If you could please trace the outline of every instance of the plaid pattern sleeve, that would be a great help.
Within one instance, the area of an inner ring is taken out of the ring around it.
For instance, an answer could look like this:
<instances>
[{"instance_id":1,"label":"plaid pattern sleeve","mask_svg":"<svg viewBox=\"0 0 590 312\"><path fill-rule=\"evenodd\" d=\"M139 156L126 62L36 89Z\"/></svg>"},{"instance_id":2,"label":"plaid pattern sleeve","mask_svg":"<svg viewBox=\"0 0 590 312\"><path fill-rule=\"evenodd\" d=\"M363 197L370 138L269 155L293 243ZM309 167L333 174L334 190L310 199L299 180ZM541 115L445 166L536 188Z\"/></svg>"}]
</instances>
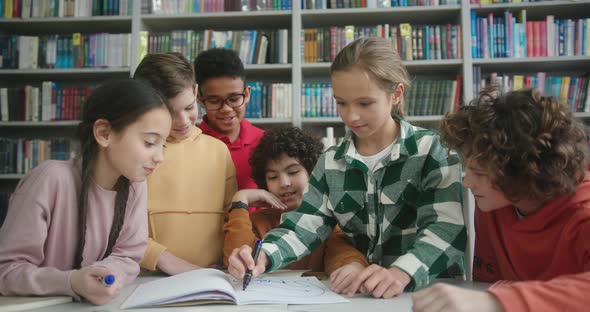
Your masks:
<instances>
[{"instance_id":1,"label":"plaid pattern sleeve","mask_svg":"<svg viewBox=\"0 0 590 312\"><path fill-rule=\"evenodd\" d=\"M427 285L433 278L452 276L463 273L464 265L463 255L467 239L462 210L461 164L457 154L448 152L441 144L438 134L434 131L417 128L398 118L401 128L400 136L394 144L391 154L382 159L371 173L357 152L349 132L341 145L331 148L323 154L314 170L301 207L297 210L287 214L278 228L269 232L265 238L263 248L271 260L271 271L283 266L306 255L326 238L336 222L358 250L366 255L368 262L386 267L395 266L407 273L413 279L407 289L418 289Z\"/></svg>"},{"instance_id":2,"label":"plaid pattern sleeve","mask_svg":"<svg viewBox=\"0 0 590 312\"><path fill-rule=\"evenodd\" d=\"M307 189L304 193L302 205L296 210L283 214L281 224L276 228L268 232L264 238L262 247L269 257L271 265L267 271L270 272L287 265L292 262L296 261L308 254L320 245L321 243L331 232L336 223L328 198L329 188L326 181L325 176L326 155L322 153L310 177Z\"/></svg>"}]
</instances>

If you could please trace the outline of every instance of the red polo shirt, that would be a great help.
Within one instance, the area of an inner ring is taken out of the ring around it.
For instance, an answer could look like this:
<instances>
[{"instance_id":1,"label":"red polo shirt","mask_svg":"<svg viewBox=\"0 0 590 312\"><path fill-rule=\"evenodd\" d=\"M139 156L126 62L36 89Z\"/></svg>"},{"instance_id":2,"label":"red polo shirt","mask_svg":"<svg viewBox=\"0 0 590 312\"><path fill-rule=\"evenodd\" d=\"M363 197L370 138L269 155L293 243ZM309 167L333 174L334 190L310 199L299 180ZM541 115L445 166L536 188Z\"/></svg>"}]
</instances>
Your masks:
<instances>
[{"instance_id":1,"label":"red polo shirt","mask_svg":"<svg viewBox=\"0 0 590 312\"><path fill-rule=\"evenodd\" d=\"M249 158L252 151L256 146L264 133L264 130L256 127L243 118L240 123L240 132L238 138L232 143L226 135L222 134L211 128L208 124L208 120L206 115L204 115L203 120L198 127L206 134L214 137L224 142L228 147L236 169L236 175L238 187L238 190L245 189L257 189L258 187L254 180L251 177L251 167L249 163Z\"/></svg>"}]
</instances>

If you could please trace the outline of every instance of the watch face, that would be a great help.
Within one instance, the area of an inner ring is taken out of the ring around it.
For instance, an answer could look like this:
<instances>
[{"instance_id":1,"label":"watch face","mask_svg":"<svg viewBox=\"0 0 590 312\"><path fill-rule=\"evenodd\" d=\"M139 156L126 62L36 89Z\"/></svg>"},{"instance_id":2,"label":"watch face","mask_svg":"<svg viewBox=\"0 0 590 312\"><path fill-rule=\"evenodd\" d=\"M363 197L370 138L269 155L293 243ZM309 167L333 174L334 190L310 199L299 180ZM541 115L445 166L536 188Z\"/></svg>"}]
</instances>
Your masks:
<instances>
[{"instance_id":1,"label":"watch face","mask_svg":"<svg viewBox=\"0 0 590 312\"><path fill-rule=\"evenodd\" d=\"M246 203L239 201L233 201L230 208L230 211L236 208L239 208L248 209L248 205Z\"/></svg>"}]
</instances>

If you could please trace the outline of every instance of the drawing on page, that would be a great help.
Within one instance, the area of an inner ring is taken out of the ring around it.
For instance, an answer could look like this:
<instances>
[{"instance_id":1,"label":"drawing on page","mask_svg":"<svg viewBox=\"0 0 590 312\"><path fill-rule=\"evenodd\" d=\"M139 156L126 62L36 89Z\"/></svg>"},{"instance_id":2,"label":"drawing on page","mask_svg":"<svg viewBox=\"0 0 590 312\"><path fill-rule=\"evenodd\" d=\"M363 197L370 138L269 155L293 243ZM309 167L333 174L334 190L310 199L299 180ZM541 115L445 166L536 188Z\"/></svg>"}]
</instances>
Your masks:
<instances>
[{"instance_id":1,"label":"drawing on page","mask_svg":"<svg viewBox=\"0 0 590 312\"><path fill-rule=\"evenodd\" d=\"M320 287L306 280L283 280L260 278L252 280L245 292L251 292L262 293L265 295L271 295L283 296L288 295L289 297L304 298L322 296L326 291ZM241 286L237 288L241 291ZM239 284L236 280L232 281Z\"/></svg>"}]
</instances>

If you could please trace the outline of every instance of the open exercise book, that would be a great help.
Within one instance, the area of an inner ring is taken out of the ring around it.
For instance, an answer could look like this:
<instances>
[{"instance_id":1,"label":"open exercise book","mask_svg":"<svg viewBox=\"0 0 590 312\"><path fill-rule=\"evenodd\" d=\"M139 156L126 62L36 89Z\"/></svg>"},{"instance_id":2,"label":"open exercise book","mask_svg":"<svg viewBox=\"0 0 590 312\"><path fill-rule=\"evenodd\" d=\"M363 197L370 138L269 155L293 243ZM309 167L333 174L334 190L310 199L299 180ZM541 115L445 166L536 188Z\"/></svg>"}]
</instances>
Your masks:
<instances>
[{"instance_id":1,"label":"open exercise book","mask_svg":"<svg viewBox=\"0 0 590 312\"><path fill-rule=\"evenodd\" d=\"M314 277L277 277L267 276L253 279L245 291L242 290L242 283L219 270L213 269L200 269L145 283L138 286L122 305L121 309L162 306L181 306L216 303L223 303L240 305L255 304L315 304L344 303L348 300L332 292L322 283Z\"/></svg>"}]
</instances>

